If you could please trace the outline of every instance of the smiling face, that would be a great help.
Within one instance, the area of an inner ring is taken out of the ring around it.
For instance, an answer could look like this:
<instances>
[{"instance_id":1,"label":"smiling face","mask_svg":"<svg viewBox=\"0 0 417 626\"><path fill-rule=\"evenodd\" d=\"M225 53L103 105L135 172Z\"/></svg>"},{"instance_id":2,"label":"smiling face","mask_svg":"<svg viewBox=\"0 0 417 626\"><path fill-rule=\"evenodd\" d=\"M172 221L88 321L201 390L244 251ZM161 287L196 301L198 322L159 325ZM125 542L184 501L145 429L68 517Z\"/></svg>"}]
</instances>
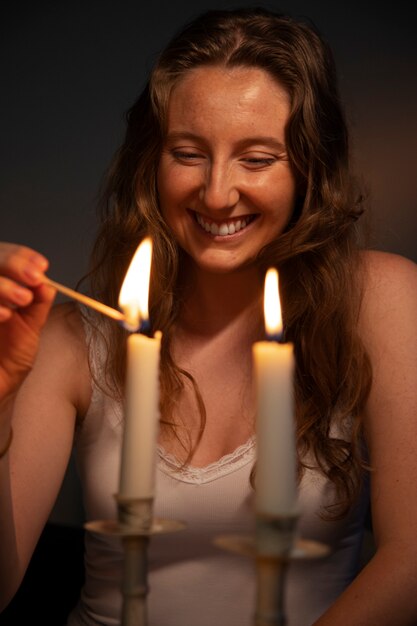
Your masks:
<instances>
[{"instance_id":1,"label":"smiling face","mask_svg":"<svg viewBox=\"0 0 417 626\"><path fill-rule=\"evenodd\" d=\"M263 69L242 67L228 68L213 66L193 69L186 74L172 90L168 107L167 130L158 170L158 191L162 213L178 242L198 267L213 272L230 272L252 264L261 248L276 238L285 228L293 212L296 195L296 182L287 156L285 144L285 128L290 109L288 93Z\"/></svg>"}]
</instances>

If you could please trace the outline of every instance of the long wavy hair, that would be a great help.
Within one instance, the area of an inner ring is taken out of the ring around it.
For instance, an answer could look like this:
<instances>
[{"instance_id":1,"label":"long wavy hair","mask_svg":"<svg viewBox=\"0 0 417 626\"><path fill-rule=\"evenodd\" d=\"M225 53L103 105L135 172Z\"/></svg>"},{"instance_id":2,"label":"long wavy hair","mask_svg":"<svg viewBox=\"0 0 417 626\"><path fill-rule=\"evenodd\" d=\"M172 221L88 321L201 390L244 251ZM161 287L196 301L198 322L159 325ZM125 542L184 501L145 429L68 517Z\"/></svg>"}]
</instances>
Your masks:
<instances>
[{"instance_id":1,"label":"long wavy hair","mask_svg":"<svg viewBox=\"0 0 417 626\"><path fill-rule=\"evenodd\" d=\"M171 330L181 303L179 275L182 253L162 217L158 203L156 176L166 125L168 103L172 89L190 69L206 66L262 68L281 84L290 96L290 113L286 129L287 152L301 190L294 213L286 231L259 253L260 268L279 267L286 338L294 343L296 359L295 390L296 421L300 474L311 464L319 468L336 487L337 502L327 515L334 518L344 515L355 502L366 466L363 453L361 413L371 385L370 363L356 330L361 301L361 287L357 221L363 210L363 202L350 168L347 126L339 98L334 59L328 45L312 24L260 8L208 11L191 22L172 39L161 54L140 96L127 113L127 128L125 138L107 173L101 201L101 225L92 254L91 287L95 296L115 307L121 283L137 244L146 234L153 238L154 252L150 299L150 315L153 328L164 332L161 359L161 422L172 425L172 409L187 379L193 384L201 416L201 433L205 422L205 409L197 385L190 374L176 365L170 351ZM108 344L107 387L122 397L125 373L125 330L110 322L104 334Z\"/></svg>"}]
</instances>

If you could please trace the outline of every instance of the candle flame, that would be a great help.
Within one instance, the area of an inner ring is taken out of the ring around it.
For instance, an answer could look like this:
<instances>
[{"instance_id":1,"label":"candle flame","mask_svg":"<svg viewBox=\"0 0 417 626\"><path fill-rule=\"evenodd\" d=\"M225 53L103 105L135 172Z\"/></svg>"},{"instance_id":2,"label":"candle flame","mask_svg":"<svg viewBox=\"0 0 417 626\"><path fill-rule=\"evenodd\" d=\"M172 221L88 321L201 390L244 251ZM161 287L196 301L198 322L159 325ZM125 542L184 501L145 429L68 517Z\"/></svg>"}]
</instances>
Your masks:
<instances>
[{"instance_id":1,"label":"candle flame","mask_svg":"<svg viewBox=\"0 0 417 626\"><path fill-rule=\"evenodd\" d=\"M135 330L139 327L140 321L147 321L149 316L148 311L148 301L152 254L152 240L148 237L141 242L132 258L131 262L125 276L119 295L119 305L125 314L127 328Z\"/></svg>"},{"instance_id":2,"label":"candle flame","mask_svg":"<svg viewBox=\"0 0 417 626\"><path fill-rule=\"evenodd\" d=\"M281 307L279 295L279 279L277 270L275 268L271 268L266 272L264 294L264 312L266 332L270 336L281 335L283 327L282 320Z\"/></svg>"}]
</instances>

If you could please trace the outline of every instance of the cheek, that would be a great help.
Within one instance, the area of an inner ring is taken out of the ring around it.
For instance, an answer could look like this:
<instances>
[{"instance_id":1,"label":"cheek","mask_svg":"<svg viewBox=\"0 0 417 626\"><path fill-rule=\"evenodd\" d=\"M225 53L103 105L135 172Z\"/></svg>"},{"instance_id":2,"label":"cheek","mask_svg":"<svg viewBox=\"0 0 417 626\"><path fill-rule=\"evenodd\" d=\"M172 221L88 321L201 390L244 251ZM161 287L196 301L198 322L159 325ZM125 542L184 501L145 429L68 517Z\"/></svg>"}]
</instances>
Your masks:
<instances>
[{"instance_id":1,"label":"cheek","mask_svg":"<svg viewBox=\"0 0 417 626\"><path fill-rule=\"evenodd\" d=\"M165 167L161 166L158 172L157 182L160 210L166 221L172 225L172 220L178 221L185 218L187 214L187 209L192 208L198 195L198 182L196 179L194 168L181 168Z\"/></svg>"},{"instance_id":2,"label":"cheek","mask_svg":"<svg viewBox=\"0 0 417 626\"><path fill-rule=\"evenodd\" d=\"M165 163L163 158L158 169L157 180L158 193L161 200L164 199L164 201L170 203L181 198L183 185L181 173L174 167Z\"/></svg>"},{"instance_id":3,"label":"cheek","mask_svg":"<svg viewBox=\"0 0 417 626\"><path fill-rule=\"evenodd\" d=\"M278 181L272 181L269 185L265 186L265 190L273 190L272 193L265 193L264 198L264 205L267 209L270 217L277 221L277 224L282 225L282 224L286 225L292 216L296 202L297 194L295 182L292 178L287 178L289 179Z\"/></svg>"},{"instance_id":4,"label":"cheek","mask_svg":"<svg viewBox=\"0 0 417 626\"><path fill-rule=\"evenodd\" d=\"M181 230L181 211L180 207L181 199L181 193L178 182L178 177L174 176L172 172L172 168L168 167L161 163L158 169L157 178L157 187L160 211L165 222L174 234L176 238Z\"/></svg>"}]
</instances>

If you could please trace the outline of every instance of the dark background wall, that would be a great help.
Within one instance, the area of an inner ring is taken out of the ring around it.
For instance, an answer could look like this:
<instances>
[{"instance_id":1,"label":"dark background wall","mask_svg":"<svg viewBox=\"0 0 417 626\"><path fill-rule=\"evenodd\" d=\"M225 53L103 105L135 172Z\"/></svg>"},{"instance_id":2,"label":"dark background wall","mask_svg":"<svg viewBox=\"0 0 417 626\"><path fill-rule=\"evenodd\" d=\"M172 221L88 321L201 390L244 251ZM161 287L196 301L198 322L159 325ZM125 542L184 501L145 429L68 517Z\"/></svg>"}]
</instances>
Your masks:
<instances>
[{"instance_id":1,"label":"dark background wall","mask_svg":"<svg viewBox=\"0 0 417 626\"><path fill-rule=\"evenodd\" d=\"M141 89L148 69L166 41L183 22L205 9L251 5L243 0L239 3L178 0L144 2L139 0L43 1L32 3L15 2L2 7L0 24L0 65L2 92L0 105L0 239L22 243L38 249L50 258L50 277L73 287L86 268L88 255L95 230L95 199L103 173L124 133L123 115ZM340 85L352 134L356 165L367 181L370 190L374 233L372 243L374 247L401 254L417 262L416 236L417 232L417 40L408 2L401 1L387 7L378 3L284 0L262 4L312 19L333 46L340 75ZM72 465L52 516L55 521L77 525L82 519L82 510L74 469Z\"/></svg>"}]
</instances>

